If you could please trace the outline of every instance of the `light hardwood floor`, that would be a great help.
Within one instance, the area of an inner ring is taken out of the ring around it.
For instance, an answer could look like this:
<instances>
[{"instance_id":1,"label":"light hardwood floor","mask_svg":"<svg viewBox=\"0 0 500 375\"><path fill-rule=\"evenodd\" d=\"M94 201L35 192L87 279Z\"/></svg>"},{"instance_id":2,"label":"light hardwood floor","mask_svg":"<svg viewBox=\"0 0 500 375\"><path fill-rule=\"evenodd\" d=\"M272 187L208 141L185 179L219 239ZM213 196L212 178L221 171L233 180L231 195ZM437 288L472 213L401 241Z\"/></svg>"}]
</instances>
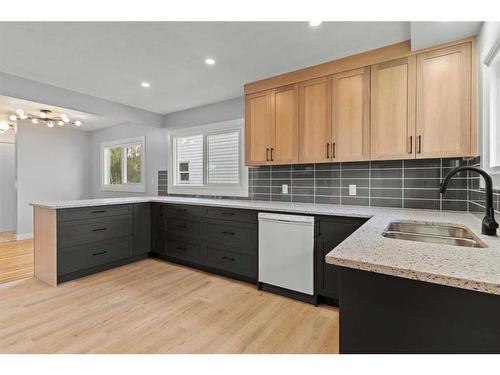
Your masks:
<instances>
[{"instance_id":1,"label":"light hardwood floor","mask_svg":"<svg viewBox=\"0 0 500 375\"><path fill-rule=\"evenodd\" d=\"M11 241L15 240L16 236L15 231L9 231L5 232L0 232L0 243L5 242Z\"/></svg>"},{"instance_id":2,"label":"light hardwood floor","mask_svg":"<svg viewBox=\"0 0 500 375\"><path fill-rule=\"evenodd\" d=\"M338 309L327 306L314 306L283 297L256 290L255 286L154 259L149 259L63 284L54 289L33 278L0 285L0 353L338 353Z\"/></svg>"},{"instance_id":3,"label":"light hardwood floor","mask_svg":"<svg viewBox=\"0 0 500 375\"><path fill-rule=\"evenodd\" d=\"M21 241L13 241L0 243L0 283L2 283L13 280L25 278L33 276L33 264L34 260L33 249L33 240L25 240Z\"/></svg>"}]
</instances>

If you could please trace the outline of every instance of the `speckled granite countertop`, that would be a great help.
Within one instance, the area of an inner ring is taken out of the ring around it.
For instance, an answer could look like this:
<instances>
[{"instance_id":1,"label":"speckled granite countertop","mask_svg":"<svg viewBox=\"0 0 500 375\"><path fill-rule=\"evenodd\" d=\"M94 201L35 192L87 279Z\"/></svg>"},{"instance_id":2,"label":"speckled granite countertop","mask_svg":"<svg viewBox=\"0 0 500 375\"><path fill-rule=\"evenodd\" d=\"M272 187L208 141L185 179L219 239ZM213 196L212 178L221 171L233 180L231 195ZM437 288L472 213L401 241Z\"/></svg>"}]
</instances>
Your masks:
<instances>
[{"instance_id":1,"label":"speckled granite countertop","mask_svg":"<svg viewBox=\"0 0 500 375\"><path fill-rule=\"evenodd\" d=\"M57 209L148 202L156 202L203 205L209 206L307 214L357 217L370 218L367 222L326 256L326 262L346 267L478 291L500 295L500 238L480 235L481 219L473 213L410 209L399 209L357 206L345 206L321 204L293 203L224 199L187 198L183 197L133 197L129 198L97 199L74 201L33 203L32 206ZM382 232L391 220L408 220L457 224L467 227L486 243L487 248L472 248L392 239L383 237Z\"/></svg>"}]
</instances>

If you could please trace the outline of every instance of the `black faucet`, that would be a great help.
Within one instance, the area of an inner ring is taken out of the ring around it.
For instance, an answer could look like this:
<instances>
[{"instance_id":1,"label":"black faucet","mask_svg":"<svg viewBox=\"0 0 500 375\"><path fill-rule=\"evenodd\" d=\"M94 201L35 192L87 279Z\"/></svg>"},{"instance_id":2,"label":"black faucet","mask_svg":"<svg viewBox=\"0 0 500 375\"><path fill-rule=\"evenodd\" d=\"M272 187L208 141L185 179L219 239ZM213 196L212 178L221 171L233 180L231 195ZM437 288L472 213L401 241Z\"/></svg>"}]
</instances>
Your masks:
<instances>
[{"instance_id":1,"label":"black faucet","mask_svg":"<svg viewBox=\"0 0 500 375\"><path fill-rule=\"evenodd\" d=\"M487 235L496 236L496 232L499 225L495 220L494 216L493 201L493 196L492 181L491 177L487 172L480 168L468 166L461 166L454 169L448 173L441 185L440 192L442 195L446 192L449 182L454 175L459 172L467 170L475 172L483 176L485 181L486 193L486 213L483 219L482 224L482 234Z\"/></svg>"}]
</instances>

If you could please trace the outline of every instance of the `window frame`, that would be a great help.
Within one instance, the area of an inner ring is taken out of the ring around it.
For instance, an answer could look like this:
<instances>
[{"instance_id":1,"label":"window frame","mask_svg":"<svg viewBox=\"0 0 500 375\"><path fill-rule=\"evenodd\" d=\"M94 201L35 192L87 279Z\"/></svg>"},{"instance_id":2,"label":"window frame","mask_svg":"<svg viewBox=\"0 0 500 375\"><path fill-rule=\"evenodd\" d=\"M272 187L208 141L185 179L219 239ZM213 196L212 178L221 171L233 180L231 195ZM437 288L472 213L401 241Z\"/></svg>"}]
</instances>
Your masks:
<instances>
[{"instance_id":1,"label":"window frame","mask_svg":"<svg viewBox=\"0 0 500 375\"><path fill-rule=\"evenodd\" d=\"M482 59L483 66L482 73L482 84L483 88L482 93L482 99L483 105L481 109L482 141L481 166L485 170L492 176L493 182L495 188L500 188L500 166L491 166L491 156L490 152L492 144L493 128L491 127L496 126L496 132L500 135L500 111L498 106L492 105L494 102L500 100L500 87L492 87L495 76L493 70L496 64L500 64L500 37L496 38ZM481 186L485 185L482 179L481 180ZM500 141L496 145L500 147ZM499 65L496 69L500 69Z\"/></svg>"},{"instance_id":2,"label":"window frame","mask_svg":"<svg viewBox=\"0 0 500 375\"><path fill-rule=\"evenodd\" d=\"M138 137L128 138L102 142L100 146L101 168L101 191L135 192L145 192L145 178L146 170L145 166L146 156L145 137L143 136ZM124 150L127 146L140 144L141 148L140 175L141 178L139 183L123 183L123 178L126 178L127 174L126 154ZM122 176L122 184L111 184L107 183L107 180L109 172L108 158L106 156L106 149L120 147L122 150L121 166Z\"/></svg>"},{"instance_id":3,"label":"window frame","mask_svg":"<svg viewBox=\"0 0 500 375\"><path fill-rule=\"evenodd\" d=\"M244 163L245 142L244 119L238 119L192 127L179 129L174 129L167 132L168 159L168 192L174 194L199 195L222 196L249 197L248 184L248 169ZM208 176L208 157L207 136L217 134L228 133L231 132L238 132L239 136L239 184L210 184L207 182ZM203 185L189 185L177 183L178 176L177 165L177 152L175 139L178 138L191 136L203 134Z\"/></svg>"}]
</instances>

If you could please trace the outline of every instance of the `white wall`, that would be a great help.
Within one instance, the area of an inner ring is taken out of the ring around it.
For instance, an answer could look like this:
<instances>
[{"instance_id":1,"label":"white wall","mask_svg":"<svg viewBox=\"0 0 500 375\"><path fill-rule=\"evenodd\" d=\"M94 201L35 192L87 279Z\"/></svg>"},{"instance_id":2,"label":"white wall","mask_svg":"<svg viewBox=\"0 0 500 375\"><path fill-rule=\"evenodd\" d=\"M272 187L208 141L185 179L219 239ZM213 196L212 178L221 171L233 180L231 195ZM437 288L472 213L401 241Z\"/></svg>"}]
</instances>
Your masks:
<instances>
[{"instance_id":1,"label":"white wall","mask_svg":"<svg viewBox=\"0 0 500 375\"><path fill-rule=\"evenodd\" d=\"M166 142L166 131L165 129L133 124L123 124L116 126L91 132L91 145L90 149L91 155L91 162L92 184L91 193L93 198L121 197L142 195L146 196L157 195L158 170L166 170L166 155L167 151ZM129 192L119 192L101 191L101 167L100 146L102 142L123 139L138 136L145 136L146 160L145 193Z\"/></svg>"},{"instance_id":2,"label":"white wall","mask_svg":"<svg viewBox=\"0 0 500 375\"><path fill-rule=\"evenodd\" d=\"M15 178L16 171L15 156L15 136L13 131L9 131L4 133L0 133L0 216L0 232L16 230L16 201Z\"/></svg>"},{"instance_id":3,"label":"white wall","mask_svg":"<svg viewBox=\"0 0 500 375\"><path fill-rule=\"evenodd\" d=\"M485 22L479 35L478 42L478 92L478 103L479 147L482 167L487 169L489 165L489 153L490 133L489 129L490 113L489 90L489 76L488 69L484 64L484 60L494 44L500 37L500 22ZM492 175L495 187L500 189L500 175ZM497 103L491 103L491 105L500 105Z\"/></svg>"},{"instance_id":4,"label":"white wall","mask_svg":"<svg viewBox=\"0 0 500 375\"><path fill-rule=\"evenodd\" d=\"M91 133L78 130L65 128L50 128L38 125L34 125L29 122L18 122L17 143L17 230L18 238L28 237L32 232L32 208L29 203L37 201L46 201L86 199L91 197L90 153L89 155Z\"/></svg>"}]
</instances>

